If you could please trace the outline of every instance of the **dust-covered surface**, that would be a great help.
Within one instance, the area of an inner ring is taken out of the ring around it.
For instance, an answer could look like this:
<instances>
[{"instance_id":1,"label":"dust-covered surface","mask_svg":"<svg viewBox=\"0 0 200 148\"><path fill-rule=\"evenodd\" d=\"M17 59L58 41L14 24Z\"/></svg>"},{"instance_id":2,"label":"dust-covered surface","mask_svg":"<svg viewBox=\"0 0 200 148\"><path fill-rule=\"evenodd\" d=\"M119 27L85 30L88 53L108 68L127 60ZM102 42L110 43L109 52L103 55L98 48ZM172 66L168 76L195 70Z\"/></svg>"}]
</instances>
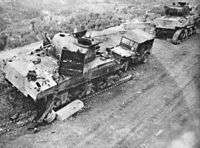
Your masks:
<instances>
[{"instance_id":1,"label":"dust-covered surface","mask_svg":"<svg viewBox=\"0 0 200 148\"><path fill-rule=\"evenodd\" d=\"M156 40L153 49L153 54L150 59L149 63L142 65L137 68L137 72L134 79L94 98L85 102L85 109L75 116L63 122L55 122L52 124L41 127L41 131L34 134L26 129L27 127L20 128L2 135L1 134L0 140L3 147L93 147L142 147L157 148L166 147L171 148L184 146L188 148L192 146L198 148L199 126L199 65L200 34L192 37L188 40L177 46L162 40Z\"/></svg>"}]
</instances>

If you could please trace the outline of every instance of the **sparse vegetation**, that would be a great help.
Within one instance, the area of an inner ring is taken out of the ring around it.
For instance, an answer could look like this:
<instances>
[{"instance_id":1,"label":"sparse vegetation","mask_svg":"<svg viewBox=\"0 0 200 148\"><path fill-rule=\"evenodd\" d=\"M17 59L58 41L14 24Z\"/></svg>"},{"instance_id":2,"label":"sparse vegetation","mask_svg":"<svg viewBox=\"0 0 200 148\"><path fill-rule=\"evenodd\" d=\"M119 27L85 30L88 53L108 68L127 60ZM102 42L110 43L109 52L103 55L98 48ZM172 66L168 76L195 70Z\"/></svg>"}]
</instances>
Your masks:
<instances>
[{"instance_id":1,"label":"sparse vegetation","mask_svg":"<svg viewBox=\"0 0 200 148\"><path fill-rule=\"evenodd\" d=\"M86 13L82 14L78 14L71 17L64 17L64 15L62 20L57 16L59 15L47 16L42 16L32 19L27 19L23 22L13 24L13 25L8 27L5 31L8 35L8 43L7 47L9 48L13 48L31 43L37 41L41 39L43 33L46 32L52 37L55 33L57 33L61 31L68 32L73 32L74 28L79 28L83 26L87 29L90 30L102 30L109 27L113 26L120 25L122 19L118 17L112 13L105 13L101 14L97 13Z\"/></svg>"},{"instance_id":2,"label":"sparse vegetation","mask_svg":"<svg viewBox=\"0 0 200 148\"><path fill-rule=\"evenodd\" d=\"M31 1L25 0L22 5L21 1L16 0L11 2L1 3L0 12L0 32L5 32L8 37L7 46L9 48L13 48L34 42L42 39L41 35L45 32L49 33L50 36L52 36L56 33L61 31L68 32L72 32L75 27L79 28L79 27L83 26L89 30L102 30L109 27L114 26L120 25L123 20L132 19L139 16L144 15L146 11L153 7L154 5L162 2L162 0L149 0L145 3L139 1L123 0L119 0L114 6L107 10L109 7L103 12L94 12L90 11L85 8L81 8L76 11L72 9L60 9L62 10L52 9L52 4L49 12L45 5L44 9L41 5L42 2L35 2L34 8L30 6L26 5ZM158 13L162 15L162 11L159 7L155 7L151 12L159 14ZM108 5L113 5L113 1L109 0ZM36 4L39 8L35 8ZM106 1L102 1L105 3ZM168 3L168 1L165 2Z\"/></svg>"}]
</instances>

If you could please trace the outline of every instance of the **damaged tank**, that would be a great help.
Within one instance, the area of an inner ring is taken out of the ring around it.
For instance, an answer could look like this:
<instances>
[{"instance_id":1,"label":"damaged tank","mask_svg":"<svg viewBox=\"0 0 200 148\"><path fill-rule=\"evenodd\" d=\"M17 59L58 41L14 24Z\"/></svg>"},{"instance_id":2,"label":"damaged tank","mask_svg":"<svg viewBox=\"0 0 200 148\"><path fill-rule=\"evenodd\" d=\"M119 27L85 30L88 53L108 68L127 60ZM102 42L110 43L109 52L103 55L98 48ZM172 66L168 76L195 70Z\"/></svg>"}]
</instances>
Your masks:
<instances>
[{"instance_id":1,"label":"damaged tank","mask_svg":"<svg viewBox=\"0 0 200 148\"><path fill-rule=\"evenodd\" d=\"M111 49L112 54L115 58L116 60L125 61L128 67L133 64L134 65L140 63L146 63L151 52L152 47L154 42L154 36L142 30L138 29L133 29L135 30L129 31L121 37L119 45Z\"/></svg>"},{"instance_id":2,"label":"damaged tank","mask_svg":"<svg viewBox=\"0 0 200 148\"><path fill-rule=\"evenodd\" d=\"M185 40L189 37L196 32L196 27L195 25L198 18L196 15L191 13L191 9L192 10L187 3L183 2L179 2L177 3L173 3L173 5L169 6L164 6L165 15L159 18L155 19L154 24L155 22L155 29L156 37L161 38L169 38L173 44L178 44Z\"/></svg>"},{"instance_id":3,"label":"damaged tank","mask_svg":"<svg viewBox=\"0 0 200 148\"><path fill-rule=\"evenodd\" d=\"M22 49L18 50L6 51L0 54L0 57L2 61L1 68L5 75L5 78L18 90L25 96L33 99L38 106L38 116L37 121L41 122L45 120L50 116L52 121L55 117L51 114L65 106L72 105L73 102L78 100L82 101L88 97L91 96L112 86L118 85L131 79L132 75L129 71L136 63L145 62L147 57L150 53L154 41L154 37L142 31L134 30L124 34L121 38L120 44L115 47L107 48L103 52L99 50L102 43L98 42L93 39L84 36L87 31L83 31L71 34L61 33L56 34L51 40L49 38L42 43L33 44L29 46L26 46ZM77 103L73 103L74 107L78 111L76 107Z\"/></svg>"}]
</instances>

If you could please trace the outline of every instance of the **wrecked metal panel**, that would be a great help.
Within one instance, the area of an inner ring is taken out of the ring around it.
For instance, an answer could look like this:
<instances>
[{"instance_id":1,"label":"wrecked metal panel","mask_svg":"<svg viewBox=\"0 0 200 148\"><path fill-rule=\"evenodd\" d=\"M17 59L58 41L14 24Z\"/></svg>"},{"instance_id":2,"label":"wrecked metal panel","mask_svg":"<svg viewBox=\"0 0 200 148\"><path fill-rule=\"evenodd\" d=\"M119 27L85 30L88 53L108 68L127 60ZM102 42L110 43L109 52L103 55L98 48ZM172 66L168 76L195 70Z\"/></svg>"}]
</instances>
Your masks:
<instances>
[{"instance_id":1,"label":"wrecked metal panel","mask_svg":"<svg viewBox=\"0 0 200 148\"><path fill-rule=\"evenodd\" d=\"M134 29L134 30L129 31L124 35L125 37L130 39L138 43L142 43L148 40L150 40L154 38L154 36L148 33L143 31L143 30L138 29Z\"/></svg>"},{"instance_id":2,"label":"wrecked metal panel","mask_svg":"<svg viewBox=\"0 0 200 148\"><path fill-rule=\"evenodd\" d=\"M71 51L72 52L76 52L78 51L82 53L86 53L88 50L89 49L85 48L75 45L77 44L77 40L68 34L64 33L60 33L56 34L52 40L53 45L56 47L58 51L57 50L58 54L60 54L61 56L62 49L65 48Z\"/></svg>"},{"instance_id":3,"label":"wrecked metal panel","mask_svg":"<svg viewBox=\"0 0 200 148\"><path fill-rule=\"evenodd\" d=\"M85 63L84 69L84 73L85 73L95 68L97 68L101 66L109 63L110 62L114 62L114 59L108 58L110 59L103 59L100 57L96 57L95 60L92 61L86 64Z\"/></svg>"},{"instance_id":4,"label":"wrecked metal panel","mask_svg":"<svg viewBox=\"0 0 200 148\"><path fill-rule=\"evenodd\" d=\"M129 57L134 53L130 51L122 48L119 46L117 48L116 46L113 50L112 48L111 51L123 57Z\"/></svg>"},{"instance_id":5,"label":"wrecked metal panel","mask_svg":"<svg viewBox=\"0 0 200 148\"><path fill-rule=\"evenodd\" d=\"M68 50L63 50L62 53L59 69L59 74L62 75L67 76L71 76L78 75L83 73L84 64L85 58L85 54L84 54L80 52L72 52Z\"/></svg>"}]
</instances>

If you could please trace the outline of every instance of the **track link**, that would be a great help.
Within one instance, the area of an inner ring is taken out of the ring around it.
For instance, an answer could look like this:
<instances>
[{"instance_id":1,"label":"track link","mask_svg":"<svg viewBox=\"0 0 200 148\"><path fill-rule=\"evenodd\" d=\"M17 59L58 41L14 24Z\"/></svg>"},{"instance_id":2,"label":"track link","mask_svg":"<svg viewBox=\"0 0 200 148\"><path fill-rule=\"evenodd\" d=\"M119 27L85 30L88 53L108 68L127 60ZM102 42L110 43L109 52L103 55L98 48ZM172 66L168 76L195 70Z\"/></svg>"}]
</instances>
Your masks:
<instances>
[{"instance_id":1,"label":"track link","mask_svg":"<svg viewBox=\"0 0 200 148\"><path fill-rule=\"evenodd\" d=\"M0 131L0 135L7 134L5 133L11 132L17 128L21 128L30 124L33 123L33 124L37 122L34 115L35 112L31 110L30 110L26 112L28 112L29 113L25 113L23 117L21 118L15 118L17 119L7 121L0 125L0 129L3 129ZM114 84L104 89L79 99L82 101L86 101L84 100L92 99L92 98L97 96L105 92L114 88L115 87L127 82L128 81L132 79L134 74L130 73L131 71L130 69L129 74L127 71L127 75L123 77L118 81ZM0 96L3 95L9 94L14 89L12 86L10 87L2 93L1 92ZM14 129L13 127L14 125Z\"/></svg>"},{"instance_id":2,"label":"track link","mask_svg":"<svg viewBox=\"0 0 200 148\"><path fill-rule=\"evenodd\" d=\"M90 99L103 93L109 90L114 88L115 87L124 83L132 79L133 77L132 73L131 75L130 73L129 75L123 78L113 85L110 86L102 90L87 96L80 100L84 101L88 99Z\"/></svg>"}]
</instances>

